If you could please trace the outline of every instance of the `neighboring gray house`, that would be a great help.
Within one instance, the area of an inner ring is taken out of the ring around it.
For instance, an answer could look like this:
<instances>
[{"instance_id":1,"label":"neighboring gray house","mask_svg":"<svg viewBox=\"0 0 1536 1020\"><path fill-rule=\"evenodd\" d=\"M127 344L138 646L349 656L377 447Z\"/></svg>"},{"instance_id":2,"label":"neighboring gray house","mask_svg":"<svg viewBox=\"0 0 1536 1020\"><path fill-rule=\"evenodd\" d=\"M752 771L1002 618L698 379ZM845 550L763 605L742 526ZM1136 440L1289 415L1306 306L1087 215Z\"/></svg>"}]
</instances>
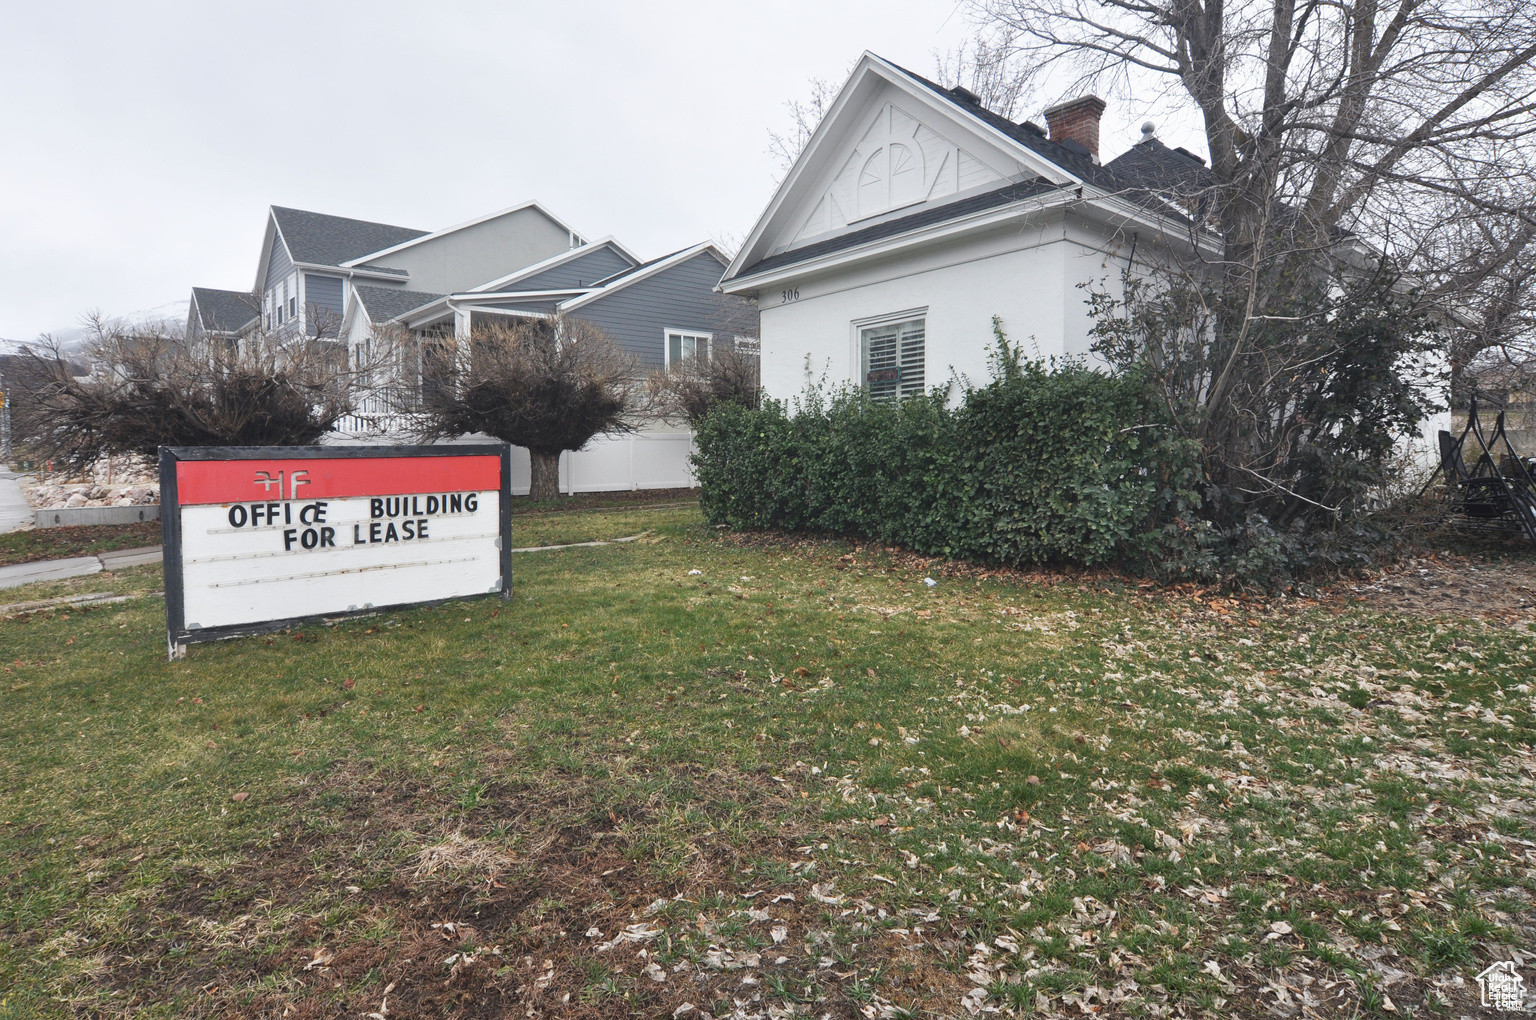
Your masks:
<instances>
[{"instance_id":1,"label":"neighboring gray house","mask_svg":"<svg viewBox=\"0 0 1536 1020\"><path fill-rule=\"evenodd\" d=\"M479 286L449 294L361 285L341 331L352 347L365 342L371 332L385 325L401 326L417 334L442 333L465 337L480 324L497 320L564 315L588 321L635 355L644 370L660 368L710 351L715 342L756 336L756 306L713 291L730 258L707 241L644 263L611 238L604 238Z\"/></svg>"},{"instance_id":2,"label":"neighboring gray house","mask_svg":"<svg viewBox=\"0 0 1536 1020\"><path fill-rule=\"evenodd\" d=\"M281 207L271 207L251 293L194 288L187 334L238 337L258 330L335 339L347 347L352 365L367 366L372 338L381 331L418 337L463 336L486 322L566 314L591 322L632 353L646 370L709 353L715 343L757 335L756 304L714 290L730 258L707 242L646 262L611 237L590 241L533 201L435 232ZM692 485L690 433L660 426L637 436L595 441L585 450L562 459L562 485L569 491ZM368 423L389 410L367 401L359 417L347 421L336 441L370 441ZM526 452L514 458L514 492L528 485Z\"/></svg>"}]
</instances>

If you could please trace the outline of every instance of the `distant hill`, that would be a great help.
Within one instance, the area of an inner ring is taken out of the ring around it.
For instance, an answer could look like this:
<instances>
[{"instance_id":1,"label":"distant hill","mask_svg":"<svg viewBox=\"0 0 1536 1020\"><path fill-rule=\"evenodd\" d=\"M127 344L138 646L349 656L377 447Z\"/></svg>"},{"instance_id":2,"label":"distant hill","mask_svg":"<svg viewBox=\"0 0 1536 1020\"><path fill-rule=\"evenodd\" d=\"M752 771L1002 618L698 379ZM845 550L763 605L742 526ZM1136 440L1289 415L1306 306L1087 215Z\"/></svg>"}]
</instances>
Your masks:
<instances>
[{"instance_id":1,"label":"distant hill","mask_svg":"<svg viewBox=\"0 0 1536 1020\"><path fill-rule=\"evenodd\" d=\"M189 301L184 299L165 303L161 305L116 316L113 318L126 323L141 323L164 322L180 325L185 323L189 312ZM74 349L86 338L88 330L82 324L77 324L48 331L49 335L60 342L66 349ZM13 353L28 341L17 339L0 338L0 353Z\"/></svg>"}]
</instances>

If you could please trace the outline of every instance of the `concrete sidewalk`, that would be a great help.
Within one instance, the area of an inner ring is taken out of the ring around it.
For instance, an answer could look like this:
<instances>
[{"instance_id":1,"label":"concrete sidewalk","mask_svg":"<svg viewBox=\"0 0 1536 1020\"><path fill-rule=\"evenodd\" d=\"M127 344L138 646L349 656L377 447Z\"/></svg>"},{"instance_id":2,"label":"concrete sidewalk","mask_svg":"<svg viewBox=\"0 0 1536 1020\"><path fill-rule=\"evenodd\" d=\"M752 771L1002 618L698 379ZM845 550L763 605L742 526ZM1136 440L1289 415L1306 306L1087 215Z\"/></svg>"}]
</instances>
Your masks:
<instances>
[{"instance_id":1,"label":"concrete sidewalk","mask_svg":"<svg viewBox=\"0 0 1536 1020\"><path fill-rule=\"evenodd\" d=\"M0 464L0 533L10 532L34 521L34 512L23 495L18 480L21 476Z\"/></svg>"},{"instance_id":2,"label":"concrete sidewalk","mask_svg":"<svg viewBox=\"0 0 1536 1020\"><path fill-rule=\"evenodd\" d=\"M155 546L107 552L97 555L19 564L0 568L0 589L13 587L42 581L55 580L113 570L131 566L161 562L163 548Z\"/></svg>"}]
</instances>

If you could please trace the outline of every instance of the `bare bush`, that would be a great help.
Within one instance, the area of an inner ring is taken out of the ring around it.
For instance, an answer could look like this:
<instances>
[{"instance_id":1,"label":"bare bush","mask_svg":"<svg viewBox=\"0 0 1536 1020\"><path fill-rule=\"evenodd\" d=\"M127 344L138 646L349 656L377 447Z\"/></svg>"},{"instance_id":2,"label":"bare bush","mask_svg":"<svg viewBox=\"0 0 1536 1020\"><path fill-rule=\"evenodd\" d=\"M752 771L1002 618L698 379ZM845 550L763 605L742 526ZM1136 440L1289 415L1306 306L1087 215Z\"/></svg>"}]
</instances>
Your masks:
<instances>
[{"instance_id":1,"label":"bare bush","mask_svg":"<svg viewBox=\"0 0 1536 1020\"><path fill-rule=\"evenodd\" d=\"M480 432L530 450L532 464L531 495L538 500L558 497L558 458L562 452L582 449L594 436L636 432L644 395L643 381L633 359L591 323L560 317L549 319L520 319L477 329L468 340L449 336L422 339L418 391L413 402L417 409L416 429L424 439L446 439Z\"/></svg>"},{"instance_id":2,"label":"bare bush","mask_svg":"<svg viewBox=\"0 0 1536 1020\"><path fill-rule=\"evenodd\" d=\"M88 320L90 335L80 350L72 354L47 338L24 353L29 394L17 405L13 424L18 438L39 455L78 467L110 454L131 453L153 456L160 446L260 446L312 444L352 408L351 379L344 348L334 342L294 336L279 337L258 333L236 339L221 337L187 338L170 326L125 326L97 315Z\"/></svg>"},{"instance_id":3,"label":"bare bush","mask_svg":"<svg viewBox=\"0 0 1536 1020\"><path fill-rule=\"evenodd\" d=\"M708 355L691 358L652 374L647 381L652 403L662 418L696 425L717 403L728 402L756 410L761 400L760 359L757 349L746 342L716 341Z\"/></svg>"}]
</instances>

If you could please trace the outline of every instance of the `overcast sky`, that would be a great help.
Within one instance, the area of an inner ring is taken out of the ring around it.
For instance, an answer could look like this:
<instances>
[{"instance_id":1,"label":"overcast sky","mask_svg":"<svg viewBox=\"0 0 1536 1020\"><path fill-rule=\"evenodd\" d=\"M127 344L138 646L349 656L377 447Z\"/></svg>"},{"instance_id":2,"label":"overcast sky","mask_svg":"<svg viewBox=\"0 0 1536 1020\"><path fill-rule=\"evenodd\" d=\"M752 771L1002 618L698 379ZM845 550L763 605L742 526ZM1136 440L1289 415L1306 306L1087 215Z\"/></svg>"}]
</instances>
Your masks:
<instances>
[{"instance_id":1,"label":"overcast sky","mask_svg":"<svg viewBox=\"0 0 1536 1020\"><path fill-rule=\"evenodd\" d=\"M769 198L775 173L766 132L787 127L785 100L805 96L810 77L840 79L864 48L924 74L970 30L952 0L783 0L768 5L707 2L404 2L82 3L3 4L7 52L0 70L0 338L23 339L73 326L86 310L124 315L177 306L193 285L245 290L253 285L267 205L278 204L432 230L535 197L589 238L611 233L646 258L705 239L741 239ZM1130 144L1137 111L1112 109L1105 117L1104 149L1111 157ZM1041 95L1021 111L1031 117L1059 97Z\"/></svg>"}]
</instances>

